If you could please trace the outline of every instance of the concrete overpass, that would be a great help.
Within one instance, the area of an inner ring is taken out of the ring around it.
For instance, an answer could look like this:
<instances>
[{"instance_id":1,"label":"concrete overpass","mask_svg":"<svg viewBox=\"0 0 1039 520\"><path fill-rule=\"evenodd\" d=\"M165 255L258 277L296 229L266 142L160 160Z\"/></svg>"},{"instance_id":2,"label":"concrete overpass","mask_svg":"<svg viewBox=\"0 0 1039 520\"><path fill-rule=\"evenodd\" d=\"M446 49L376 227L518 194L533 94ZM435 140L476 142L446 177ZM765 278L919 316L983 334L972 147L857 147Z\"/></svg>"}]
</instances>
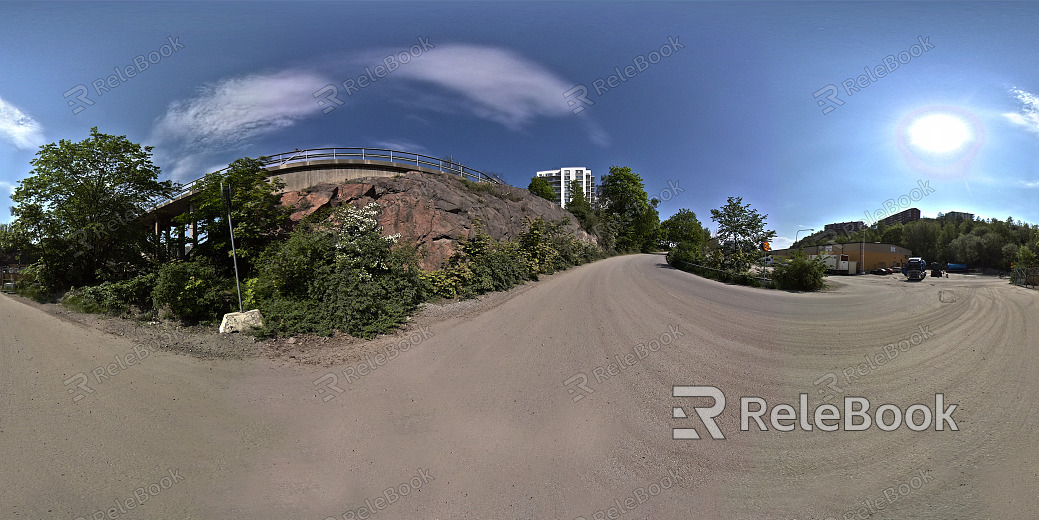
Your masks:
<instances>
[{"instance_id":1,"label":"concrete overpass","mask_svg":"<svg viewBox=\"0 0 1039 520\"><path fill-rule=\"evenodd\" d=\"M280 153L268 157L264 164L271 177L276 177L286 184L281 193L301 190L323 183L340 183L354 179L376 177L391 177L411 171L430 173L448 173L475 182L503 183L501 179L462 165L425 155L395 150L375 148L317 148ZM153 228L156 234L169 234L172 218L191 211L203 177L184 184L182 190L171 199L159 201L142 219L149 228ZM178 234L183 238L196 236L196 229L178 229ZM226 172L226 168L215 173Z\"/></svg>"}]
</instances>

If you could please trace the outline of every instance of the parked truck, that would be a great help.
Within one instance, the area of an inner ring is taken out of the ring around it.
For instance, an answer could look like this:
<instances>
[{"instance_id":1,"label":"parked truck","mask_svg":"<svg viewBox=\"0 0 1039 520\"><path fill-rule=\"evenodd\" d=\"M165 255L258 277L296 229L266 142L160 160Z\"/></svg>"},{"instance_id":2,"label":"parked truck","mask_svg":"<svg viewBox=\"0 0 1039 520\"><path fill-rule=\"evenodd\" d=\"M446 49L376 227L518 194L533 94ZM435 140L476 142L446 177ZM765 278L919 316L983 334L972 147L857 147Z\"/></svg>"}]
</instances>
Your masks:
<instances>
[{"instance_id":1,"label":"parked truck","mask_svg":"<svg viewBox=\"0 0 1039 520\"><path fill-rule=\"evenodd\" d=\"M902 273L906 276L908 280L923 280L927 274L927 264L925 260L920 257L911 257L902 269Z\"/></svg>"},{"instance_id":2,"label":"parked truck","mask_svg":"<svg viewBox=\"0 0 1039 520\"><path fill-rule=\"evenodd\" d=\"M930 266L931 272L931 278L943 278L943 271L940 264L937 262L931 262Z\"/></svg>"}]
</instances>

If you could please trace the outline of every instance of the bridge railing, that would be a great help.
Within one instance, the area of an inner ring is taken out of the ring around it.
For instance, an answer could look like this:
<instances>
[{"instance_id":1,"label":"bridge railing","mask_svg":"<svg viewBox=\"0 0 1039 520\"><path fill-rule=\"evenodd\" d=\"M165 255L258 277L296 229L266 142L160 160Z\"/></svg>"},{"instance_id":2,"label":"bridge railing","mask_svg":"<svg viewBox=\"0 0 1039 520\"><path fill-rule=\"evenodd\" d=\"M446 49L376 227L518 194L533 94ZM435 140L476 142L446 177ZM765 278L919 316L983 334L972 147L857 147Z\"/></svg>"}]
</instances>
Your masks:
<instances>
[{"instance_id":1,"label":"bridge railing","mask_svg":"<svg viewBox=\"0 0 1039 520\"><path fill-rule=\"evenodd\" d=\"M502 180L478 170L452 162L426 155L389 149L373 148L316 148L281 153L268 156L263 166L276 166L322 160L354 159L382 161L400 164L420 166L459 176L475 182L486 182L501 184ZM201 177L181 185L180 190L169 199L158 201L154 204L153 209L193 192L197 184L206 177ZM221 173L230 170L229 166L213 173Z\"/></svg>"}]
</instances>

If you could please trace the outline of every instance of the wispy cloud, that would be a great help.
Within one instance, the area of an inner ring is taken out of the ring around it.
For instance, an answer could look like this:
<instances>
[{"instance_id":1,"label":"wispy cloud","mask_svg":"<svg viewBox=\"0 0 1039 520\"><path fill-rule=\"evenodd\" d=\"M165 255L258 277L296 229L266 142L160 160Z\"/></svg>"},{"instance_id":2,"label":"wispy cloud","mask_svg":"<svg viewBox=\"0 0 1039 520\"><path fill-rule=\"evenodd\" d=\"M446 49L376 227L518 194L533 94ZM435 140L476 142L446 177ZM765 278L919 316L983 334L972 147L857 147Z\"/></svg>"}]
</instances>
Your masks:
<instances>
[{"instance_id":1,"label":"wispy cloud","mask_svg":"<svg viewBox=\"0 0 1039 520\"><path fill-rule=\"evenodd\" d=\"M392 139L388 140L380 140L373 142L371 146L374 148L380 148L414 153L426 155L430 155L430 150L424 146L406 139Z\"/></svg>"},{"instance_id":2,"label":"wispy cloud","mask_svg":"<svg viewBox=\"0 0 1039 520\"><path fill-rule=\"evenodd\" d=\"M572 86L544 67L506 49L481 45L452 43L439 45L394 71L394 76L427 83L442 88L456 98L439 97L444 104L459 105L475 116L501 124L511 129L518 129L540 116L555 117L572 115L561 94ZM373 53L369 59L385 53Z\"/></svg>"},{"instance_id":3,"label":"wispy cloud","mask_svg":"<svg viewBox=\"0 0 1039 520\"><path fill-rule=\"evenodd\" d=\"M256 138L293 126L306 117L321 114L321 107L314 101L313 93L329 82L315 73L293 70L288 70L270 74L259 74L227 79L202 87L195 98L173 102L155 123L152 139L164 156L175 157L172 174L176 178L197 176L206 172L192 171L215 154L243 148Z\"/></svg>"},{"instance_id":4,"label":"wispy cloud","mask_svg":"<svg viewBox=\"0 0 1039 520\"><path fill-rule=\"evenodd\" d=\"M308 118L322 115L322 106L315 100L314 93L331 83L317 68L299 68L277 72L222 79L200 88L197 97L173 102L153 125L152 142L156 143L156 161L166 165L174 179L185 180L203 175L203 165L218 163L231 152L243 149L256 139L296 125ZM575 118L563 95L572 85L544 67L514 52L498 47L456 43L438 45L395 70L392 75L397 84L408 90L408 95L396 98L413 107L448 113L463 113L496 123L513 130L522 130L538 118ZM590 140L603 147L609 143L608 133L592 120L578 117ZM358 53L346 60L350 67L379 64L388 53L384 51ZM421 153L428 152L425 148L406 141L385 140L378 145Z\"/></svg>"},{"instance_id":5,"label":"wispy cloud","mask_svg":"<svg viewBox=\"0 0 1039 520\"><path fill-rule=\"evenodd\" d=\"M34 149L45 144L42 125L20 109L0 98L0 138L10 142L16 149Z\"/></svg>"},{"instance_id":6,"label":"wispy cloud","mask_svg":"<svg viewBox=\"0 0 1039 520\"><path fill-rule=\"evenodd\" d=\"M1039 96L1018 88L1012 88L1008 93L1021 104L1020 112L1008 113L1004 115L1010 122L1032 132L1039 133Z\"/></svg>"}]
</instances>

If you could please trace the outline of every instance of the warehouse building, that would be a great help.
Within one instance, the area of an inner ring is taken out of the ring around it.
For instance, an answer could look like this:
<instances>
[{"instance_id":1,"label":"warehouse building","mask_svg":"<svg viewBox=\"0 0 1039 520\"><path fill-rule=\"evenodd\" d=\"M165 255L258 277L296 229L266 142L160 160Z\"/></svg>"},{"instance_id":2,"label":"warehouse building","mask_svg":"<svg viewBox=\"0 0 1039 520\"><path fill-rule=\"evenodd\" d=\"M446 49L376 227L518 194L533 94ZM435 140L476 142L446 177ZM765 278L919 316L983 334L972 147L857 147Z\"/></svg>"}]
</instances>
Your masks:
<instances>
[{"instance_id":1,"label":"warehouse building","mask_svg":"<svg viewBox=\"0 0 1039 520\"><path fill-rule=\"evenodd\" d=\"M834 255L856 263L859 272L868 272L877 268L898 268L903 266L912 255L911 251L903 247L889 244L877 243L849 243L843 244L816 246L807 246L802 249L806 255ZM772 255L774 260L780 261L790 256L795 249L773 250ZM865 249L864 262L862 252L863 247Z\"/></svg>"}]
</instances>

